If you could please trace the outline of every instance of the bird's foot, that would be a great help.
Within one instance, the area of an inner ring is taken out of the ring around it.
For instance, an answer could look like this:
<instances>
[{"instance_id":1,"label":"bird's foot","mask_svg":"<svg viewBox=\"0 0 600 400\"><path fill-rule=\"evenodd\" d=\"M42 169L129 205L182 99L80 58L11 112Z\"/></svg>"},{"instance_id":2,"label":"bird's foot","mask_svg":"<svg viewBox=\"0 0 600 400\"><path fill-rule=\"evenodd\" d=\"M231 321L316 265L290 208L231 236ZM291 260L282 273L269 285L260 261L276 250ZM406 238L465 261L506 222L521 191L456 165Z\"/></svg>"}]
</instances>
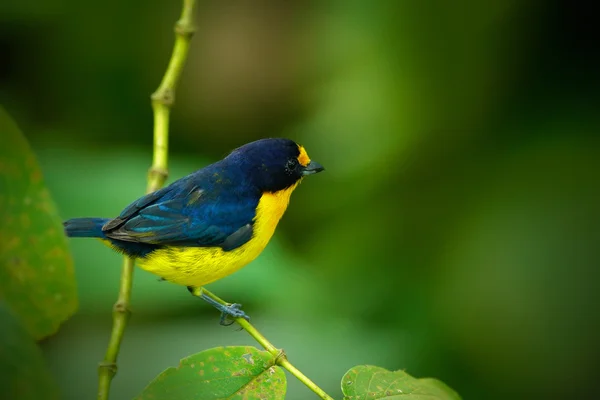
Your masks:
<instances>
[{"instance_id":1,"label":"bird's foot","mask_svg":"<svg viewBox=\"0 0 600 400\"><path fill-rule=\"evenodd\" d=\"M201 293L200 297L221 312L220 324L224 326L228 326L234 323L236 318L242 318L248 321L251 319L245 312L241 310L241 304L234 303L234 304L225 305L218 302L204 293Z\"/></svg>"},{"instance_id":2,"label":"bird's foot","mask_svg":"<svg viewBox=\"0 0 600 400\"><path fill-rule=\"evenodd\" d=\"M224 326L228 326L234 323L236 318L242 318L249 322L250 318L245 312L241 310L241 304L234 303L227 306L222 306L221 313L220 324Z\"/></svg>"}]
</instances>

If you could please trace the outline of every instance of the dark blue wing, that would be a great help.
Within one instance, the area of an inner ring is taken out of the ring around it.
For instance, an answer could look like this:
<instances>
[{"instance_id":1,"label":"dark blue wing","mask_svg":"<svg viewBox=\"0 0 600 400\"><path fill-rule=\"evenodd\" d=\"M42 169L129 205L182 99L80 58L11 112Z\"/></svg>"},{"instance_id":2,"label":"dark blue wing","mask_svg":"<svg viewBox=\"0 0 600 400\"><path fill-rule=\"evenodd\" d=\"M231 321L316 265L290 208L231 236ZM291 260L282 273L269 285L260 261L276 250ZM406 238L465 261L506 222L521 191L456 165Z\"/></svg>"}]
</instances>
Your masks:
<instances>
[{"instance_id":1,"label":"dark blue wing","mask_svg":"<svg viewBox=\"0 0 600 400\"><path fill-rule=\"evenodd\" d=\"M144 196L132 203L124 209L118 217L111 220L106 223L102 228L103 232L108 232L120 226L124 223L131 217L145 207L156 202L158 200L162 198L165 194L174 189L170 186L158 190L148 194Z\"/></svg>"},{"instance_id":2,"label":"dark blue wing","mask_svg":"<svg viewBox=\"0 0 600 400\"><path fill-rule=\"evenodd\" d=\"M203 247L221 246L225 251L234 249L251 240L253 220L259 199L255 193L231 190L231 186L225 187L207 183L203 185L190 179L178 181L166 188L145 196L130 205L116 218L108 222L102 229L108 238L124 241L160 245L198 246Z\"/></svg>"}]
</instances>

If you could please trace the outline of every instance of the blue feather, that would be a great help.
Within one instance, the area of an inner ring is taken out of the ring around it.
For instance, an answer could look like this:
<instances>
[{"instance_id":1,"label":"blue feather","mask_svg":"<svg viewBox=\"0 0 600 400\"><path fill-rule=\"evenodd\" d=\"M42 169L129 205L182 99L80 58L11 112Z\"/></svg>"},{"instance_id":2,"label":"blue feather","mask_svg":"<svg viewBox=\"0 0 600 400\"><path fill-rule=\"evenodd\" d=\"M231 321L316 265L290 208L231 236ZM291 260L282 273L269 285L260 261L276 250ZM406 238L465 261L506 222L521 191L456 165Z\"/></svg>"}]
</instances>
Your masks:
<instances>
[{"instance_id":1,"label":"blue feather","mask_svg":"<svg viewBox=\"0 0 600 400\"><path fill-rule=\"evenodd\" d=\"M262 194L252 183L243 176L241 170L221 161L205 168L177 181L163 189L145 196L126 207L120 216L107 223L102 232L117 247L130 254L130 248L133 243L138 247L146 245L152 249L165 245L205 247L221 246L230 251L246 243L252 236L252 227L257 205ZM134 255L140 255L137 248ZM235 234L231 240L226 239ZM238 232L241 228L245 228L242 232Z\"/></svg>"},{"instance_id":2,"label":"blue feather","mask_svg":"<svg viewBox=\"0 0 600 400\"><path fill-rule=\"evenodd\" d=\"M65 234L70 237L86 237L105 238L104 234L102 230L103 225L110 220L106 218L74 218L63 223Z\"/></svg>"}]
</instances>

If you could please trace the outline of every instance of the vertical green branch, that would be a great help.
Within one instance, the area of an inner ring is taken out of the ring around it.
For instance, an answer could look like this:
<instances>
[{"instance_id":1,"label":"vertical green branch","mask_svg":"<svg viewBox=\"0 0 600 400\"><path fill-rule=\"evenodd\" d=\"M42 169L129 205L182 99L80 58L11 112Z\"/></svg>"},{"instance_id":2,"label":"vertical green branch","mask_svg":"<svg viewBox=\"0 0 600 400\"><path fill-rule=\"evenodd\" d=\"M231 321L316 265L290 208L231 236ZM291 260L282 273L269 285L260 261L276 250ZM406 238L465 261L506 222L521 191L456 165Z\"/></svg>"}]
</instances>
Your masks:
<instances>
[{"instance_id":1,"label":"vertical green branch","mask_svg":"<svg viewBox=\"0 0 600 400\"><path fill-rule=\"evenodd\" d=\"M171 58L168 67L158 88L151 96L154 115L154 138L153 161L148 178L148 192L154 191L161 187L168 175L167 163L168 157L168 134L170 109L175 99L175 88L179 79L189 51L190 40L194 33L193 12L195 0L183 0L183 7L181 16L175 25L176 40Z\"/></svg>"},{"instance_id":2,"label":"vertical green branch","mask_svg":"<svg viewBox=\"0 0 600 400\"><path fill-rule=\"evenodd\" d=\"M109 394L111 382L117 371L117 366L116 361L120 348L126 325L129 319L130 314L129 307L133 275L134 259L125 256L122 268L118 298L113 307L113 325L109 342L104 360L99 365L98 371L99 375L98 400L105 400L109 398Z\"/></svg>"},{"instance_id":3,"label":"vertical green branch","mask_svg":"<svg viewBox=\"0 0 600 400\"><path fill-rule=\"evenodd\" d=\"M152 165L148 174L147 193L152 192L160 188L164 183L168 175L168 134L170 109L174 102L175 88L186 60L189 48L189 43L194 31L193 22L193 11L196 0L184 0L182 13L180 18L175 25L176 40L168 67L158 88L151 96L154 116L154 134L153 157ZM118 298L113 308L113 325L109 342L105 357L99 366L99 377L98 400L108 400L111 382L117 371L117 359L125 329L129 318L130 312L129 308L133 276L134 260L126 257L123 264Z\"/></svg>"}]
</instances>

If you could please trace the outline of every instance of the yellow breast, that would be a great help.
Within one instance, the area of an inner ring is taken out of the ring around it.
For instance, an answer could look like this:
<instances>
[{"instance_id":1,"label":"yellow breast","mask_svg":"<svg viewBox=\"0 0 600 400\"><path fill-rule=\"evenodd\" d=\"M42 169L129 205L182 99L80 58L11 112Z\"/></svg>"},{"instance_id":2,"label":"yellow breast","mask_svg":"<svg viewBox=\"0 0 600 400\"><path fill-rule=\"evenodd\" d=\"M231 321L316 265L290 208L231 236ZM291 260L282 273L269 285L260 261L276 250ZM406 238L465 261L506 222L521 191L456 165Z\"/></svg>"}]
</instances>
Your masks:
<instances>
[{"instance_id":1,"label":"yellow breast","mask_svg":"<svg viewBox=\"0 0 600 400\"><path fill-rule=\"evenodd\" d=\"M272 236L278 223L288 206L291 195L297 184L287 189L274 193L265 193L261 198L257 207L253 228L253 236L247 243L231 251L224 251L219 247L167 247L153 252L146 257L138 260L138 264L141 268L157 275L168 281L182 285L199 287L215 281L235 272L255 259L265 248Z\"/></svg>"}]
</instances>

